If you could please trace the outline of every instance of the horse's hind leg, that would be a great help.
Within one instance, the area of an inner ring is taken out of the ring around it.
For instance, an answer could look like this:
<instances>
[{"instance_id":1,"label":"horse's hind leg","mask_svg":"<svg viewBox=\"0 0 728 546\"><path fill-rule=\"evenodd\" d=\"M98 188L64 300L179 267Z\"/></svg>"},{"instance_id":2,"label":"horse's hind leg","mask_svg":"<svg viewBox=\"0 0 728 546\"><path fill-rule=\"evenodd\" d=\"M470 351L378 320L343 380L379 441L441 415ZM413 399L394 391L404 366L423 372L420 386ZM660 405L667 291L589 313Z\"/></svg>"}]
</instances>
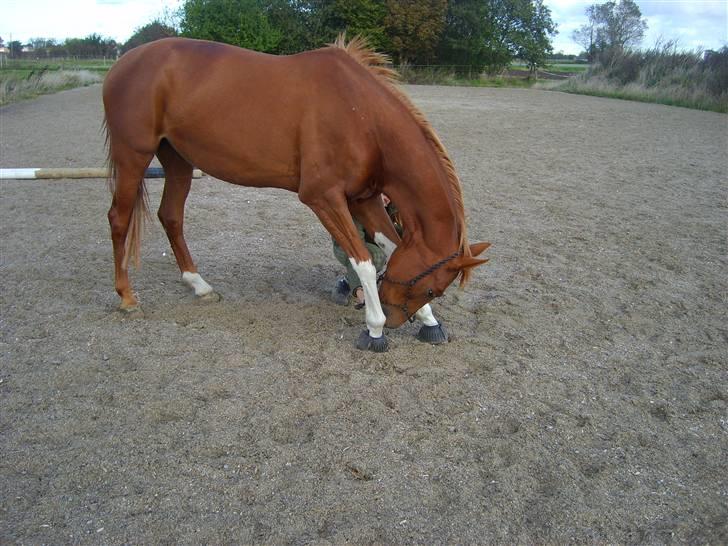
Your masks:
<instances>
[{"instance_id":1,"label":"horse's hind leg","mask_svg":"<svg viewBox=\"0 0 728 546\"><path fill-rule=\"evenodd\" d=\"M139 153L129 150L121 150L117 147L112 150L112 155L115 159L112 202L108 215L111 231L115 268L115 288L121 299L120 309L130 311L138 308L138 303L131 286L128 274L128 263L130 255L138 261L138 247L140 239L143 217L146 212L143 183L144 173L153 156Z\"/></svg>"},{"instance_id":2,"label":"horse's hind leg","mask_svg":"<svg viewBox=\"0 0 728 546\"><path fill-rule=\"evenodd\" d=\"M183 282L192 288L197 296L208 296L214 293L212 288L199 274L190 253L185 240L183 230L185 204L191 185L193 166L178 154L167 140L163 140L157 152L157 156L165 169L165 183L158 215L167 235L181 273Z\"/></svg>"}]
</instances>

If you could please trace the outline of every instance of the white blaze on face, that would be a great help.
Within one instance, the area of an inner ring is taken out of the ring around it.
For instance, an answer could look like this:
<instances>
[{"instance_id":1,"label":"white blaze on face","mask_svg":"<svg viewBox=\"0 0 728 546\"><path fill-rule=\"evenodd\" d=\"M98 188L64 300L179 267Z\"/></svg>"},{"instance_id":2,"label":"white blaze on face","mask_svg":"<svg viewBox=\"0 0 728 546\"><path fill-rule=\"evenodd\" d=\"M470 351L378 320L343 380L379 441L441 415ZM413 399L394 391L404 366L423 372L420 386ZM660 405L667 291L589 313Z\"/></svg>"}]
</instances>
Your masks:
<instances>
[{"instance_id":1,"label":"white blaze on face","mask_svg":"<svg viewBox=\"0 0 728 546\"><path fill-rule=\"evenodd\" d=\"M435 318L432 312L431 306L429 304L425 304L423 307L418 310L415 314L415 318L420 321L427 326L435 326L439 324Z\"/></svg>"},{"instance_id":2,"label":"white blaze on face","mask_svg":"<svg viewBox=\"0 0 728 546\"><path fill-rule=\"evenodd\" d=\"M396 249L397 245L380 232L376 232L374 238L375 243L381 248L383 249L387 257L387 262Z\"/></svg>"},{"instance_id":3,"label":"white blaze on face","mask_svg":"<svg viewBox=\"0 0 728 546\"><path fill-rule=\"evenodd\" d=\"M378 295L376 280L376 269L370 259L359 263L353 258L349 258L351 263L361 282L365 298L365 317L370 336L377 339L383 335L383 327L386 319L381 307L381 305Z\"/></svg>"},{"instance_id":4,"label":"white blaze on face","mask_svg":"<svg viewBox=\"0 0 728 546\"><path fill-rule=\"evenodd\" d=\"M196 296L202 296L212 293L213 289L198 273L184 272L182 275L182 281L193 289Z\"/></svg>"}]
</instances>

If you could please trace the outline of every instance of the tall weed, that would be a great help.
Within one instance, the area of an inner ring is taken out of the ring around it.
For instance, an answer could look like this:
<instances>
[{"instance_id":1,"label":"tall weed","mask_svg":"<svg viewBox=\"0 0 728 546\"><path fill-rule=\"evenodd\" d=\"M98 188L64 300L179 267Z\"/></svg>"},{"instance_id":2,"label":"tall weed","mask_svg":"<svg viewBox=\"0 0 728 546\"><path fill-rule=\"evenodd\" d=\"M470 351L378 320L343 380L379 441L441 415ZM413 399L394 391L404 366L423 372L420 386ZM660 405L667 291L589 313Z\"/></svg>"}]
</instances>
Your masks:
<instances>
[{"instance_id":1,"label":"tall weed","mask_svg":"<svg viewBox=\"0 0 728 546\"><path fill-rule=\"evenodd\" d=\"M728 46L716 52L679 51L675 42L667 42L646 50L626 51L608 51L601 54L595 64L585 73L550 88L569 92L653 102L728 113Z\"/></svg>"},{"instance_id":2,"label":"tall weed","mask_svg":"<svg viewBox=\"0 0 728 546\"><path fill-rule=\"evenodd\" d=\"M0 72L0 105L57 91L76 87L85 86L102 81L103 76L96 72L85 70L39 70L26 73L14 71L6 71Z\"/></svg>"}]
</instances>

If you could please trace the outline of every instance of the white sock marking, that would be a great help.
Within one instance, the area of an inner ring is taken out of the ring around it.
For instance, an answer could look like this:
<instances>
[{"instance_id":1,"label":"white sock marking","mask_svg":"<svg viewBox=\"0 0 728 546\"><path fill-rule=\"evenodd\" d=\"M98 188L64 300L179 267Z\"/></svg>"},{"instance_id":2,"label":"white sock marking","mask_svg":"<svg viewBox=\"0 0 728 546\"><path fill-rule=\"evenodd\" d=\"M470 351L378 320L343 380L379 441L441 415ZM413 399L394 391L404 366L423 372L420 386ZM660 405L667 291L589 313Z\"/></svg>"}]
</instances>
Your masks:
<instances>
[{"instance_id":1,"label":"white sock marking","mask_svg":"<svg viewBox=\"0 0 728 546\"><path fill-rule=\"evenodd\" d=\"M380 232L376 232L374 238L375 243L381 248L383 249L387 257L387 262L396 249L397 245Z\"/></svg>"},{"instance_id":2,"label":"white sock marking","mask_svg":"<svg viewBox=\"0 0 728 546\"><path fill-rule=\"evenodd\" d=\"M386 318L382 310L380 301L378 295L376 280L376 270L371 260L367 260L358 264L354 258L349 258L353 267L362 283L365 299L365 317L370 336L377 339L383 335L383 328Z\"/></svg>"},{"instance_id":3,"label":"white sock marking","mask_svg":"<svg viewBox=\"0 0 728 546\"><path fill-rule=\"evenodd\" d=\"M194 290L196 296L203 296L213 292L213 288L197 273L187 272L182 272L182 281Z\"/></svg>"},{"instance_id":4,"label":"white sock marking","mask_svg":"<svg viewBox=\"0 0 728 546\"><path fill-rule=\"evenodd\" d=\"M439 324L433 315L432 310L430 304L426 304L415 313L415 318L420 321L427 326L435 326Z\"/></svg>"}]
</instances>

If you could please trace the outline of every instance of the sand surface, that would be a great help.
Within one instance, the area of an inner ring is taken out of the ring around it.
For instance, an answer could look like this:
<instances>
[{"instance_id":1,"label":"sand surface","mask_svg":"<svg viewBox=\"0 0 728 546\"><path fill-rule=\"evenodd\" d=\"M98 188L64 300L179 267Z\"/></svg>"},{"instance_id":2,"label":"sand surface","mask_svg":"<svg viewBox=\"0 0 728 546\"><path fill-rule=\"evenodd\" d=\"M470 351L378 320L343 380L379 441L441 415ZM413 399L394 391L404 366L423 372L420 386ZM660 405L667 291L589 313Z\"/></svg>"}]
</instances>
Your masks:
<instances>
[{"instance_id":1,"label":"sand surface","mask_svg":"<svg viewBox=\"0 0 728 546\"><path fill-rule=\"evenodd\" d=\"M685 109L532 90L407 87L448 146L462 179L471 241L491 240L490 263L478 269L465 292L453 288L433 307L454 338L438 348L415 341L416 324L389 332L391 351L382 355L357 351L353 345L364 324L363 312L332 304L328 294L340 268L332 255L329 236L293 193L235 187L207 177L194 182L187 208L187 238L201 273L224 298L218 303L199 303L182 283L160 224L149 224L142 249L143 268L132 276L145 316L130 320L117 311L106 210L111 202L104 180L0 182L0 542L32 544L371 543L728 543L728 320L727 228L728 116ZM95 85L0 108L0 167L103 166L100 87ZM159 203L162 181L149 181L152 204Z\"/></svg>"}]
</instances>

